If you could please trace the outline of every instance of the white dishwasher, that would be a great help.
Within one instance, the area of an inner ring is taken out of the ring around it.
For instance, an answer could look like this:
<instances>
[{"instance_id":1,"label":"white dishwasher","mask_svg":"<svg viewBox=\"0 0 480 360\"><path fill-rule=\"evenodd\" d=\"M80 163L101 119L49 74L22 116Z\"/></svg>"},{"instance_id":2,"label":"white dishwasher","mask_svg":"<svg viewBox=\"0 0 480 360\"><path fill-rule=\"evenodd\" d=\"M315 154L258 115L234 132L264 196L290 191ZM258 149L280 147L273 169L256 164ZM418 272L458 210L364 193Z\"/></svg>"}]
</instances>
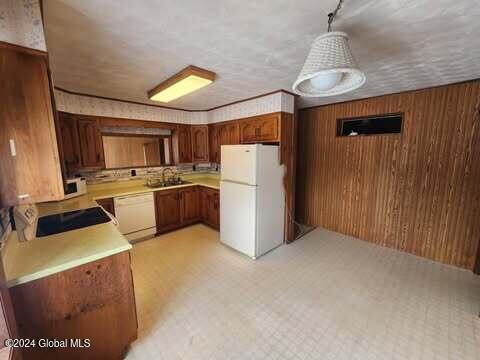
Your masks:
<instances>
[{"instance_id":1,"label":"white dishwasher","mask_svg":"<svg viewBox=\"0 0 480 360\"><path fill-rule=\"evenodd\" d=\"M154 236L156 232L155 206L153 193L152 193L115 197L114 199L115 215L118 221L120 232L131 242Z\"/></svg>"}]
</instances>

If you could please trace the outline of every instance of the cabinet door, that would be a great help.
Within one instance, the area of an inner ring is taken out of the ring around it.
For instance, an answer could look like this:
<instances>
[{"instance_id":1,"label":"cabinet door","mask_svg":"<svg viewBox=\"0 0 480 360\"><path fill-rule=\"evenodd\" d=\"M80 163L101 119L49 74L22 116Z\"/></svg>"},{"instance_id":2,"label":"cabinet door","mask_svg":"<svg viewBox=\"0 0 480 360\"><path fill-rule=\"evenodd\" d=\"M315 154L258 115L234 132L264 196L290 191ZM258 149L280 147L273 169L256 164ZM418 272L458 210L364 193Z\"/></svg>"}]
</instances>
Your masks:
<instances>
[{"instance_id":1,"label":"cabinet door","mask_svg":"<svg viewBox=\"0 0 480 360\"><path fill-rule=\"evenodd\" d=\"M258 141L279 141L279 114L272 114L274 115L269 115L258 117L256 121L257 125L256 124L257 130L257 137Z\"/></svg>"},{"instance_id":2,"label":"cabinet door","mask_svg":"<svg viewBox=\"0 0 480 360\"><path fill-rule=\"evenodd\" d=\"M97 120L92 119L78 118L78 130L82 162L82 167L87 167L100 168L104 167L104 161L102 140L100 131Z\"/></svg>"},{"instance_id":3,"label":"cabinet door","mask_svg":"<svg viewBox=\"0 0 480 360\"><path fill-rule=\"evenodd\" d=\"M181 208L180 195L178 190L164 190L155 192L155 200L156 218L157 232L160 233L177 228L181 226Z\"/></svg>"},{"instance_id":4,"label":"cabinet door","mask_svg":"<svg viewBox=\"0 0 480 360\"><path fill-rule=\"evenodd\" d=\"M208 190L204 187L200 187L200 216L202 221L206 223L208 216Z\"/></svg>"},{"instance_id":5,"label":"cabinet door","mask_svg":"<svg viewBox=\"0 0 480 360\"><path fill-rule=\"evenodd\" d=\"M240 138L238 122L234 121L235 122L230 122L225 125L228 139L228 144L233 145L240 144Z\"/></svg>"},{"instance_id":6,"label":"cabinet door","mask_svg":"<svg viewBox=\"0 0 480 360\"><path fill-rule=\"evenodd\" d=\"M279 123L280 114L268 114L240 121L240 141L243 143L268 142L275 142L279 141L279 133L280 135L279 127Z\"/></svg>"},{"instance_id":7,"label":"cabinet door","mask_svg":"<svg viewBox=\"0 0 480 360\"><path fill-rule=\"evenodd\" d=\"M257 136L258 131L257 128L257 123L255 119L247 119L249 120L244 120L240 121L240 139L242 143L249 143L258 141Z\"/></svg>"},{"instance_id":8,"label":"cabinet door","mask_svg":"<svg viewBox=\"0 0 480 360\"><path fill-rule=\"evenodd\" d=\"M210 217L210 221L209 221L214 228L218 230L220 226L220 206L219 202L220 202L219 196L219 192L214 190L212 194L211 201L211 210L209 215Z\"/></svg>"},{"instance_id":9,"label":"cabinet door","mask_svg":"<svg viewBox=\"0 0 480 360\"><path fill-rule=\"evenodd\" d=\"M219 217L220 213L219 200L219 192L216 190L204 187L202 190L202 220L208 225L216 229L219 229Z\"/></svg>"},{"instance_id":10,"label":"cabinet door","mask_svg":"<svg viewBox=\"0 0 480 360\"><path fill-rule=\"evenodd\" d=\"M60 129L60 133L63 149L65 165L66 165L67 172L69 175L75 170L81 167L81 156L78 131L78 126L76 118L64 113L59 113Z\"/></svg>"},{"instance_id":11,"label":"cabinet door","mask_svg":"<svg viewBox=\"0 0 480 360\"><path fill-rule=\"evenodd\" d=\"M177 129L178 163L188 163L192 162L192 150L190 126L186 125L179 125Z\"/></svg>"},{"instance_id":12,"label":"cabinet door","mask_svg":"<svg viewBox=\"0 0 480 360\"><path fill-rule=\"evenodd\" d=\"M212 125L209 130L210 154L210 161L216 163L220 163L220 145L219 132L220 126L216 125Z\"/></svg>"},{"instance_id":13,"label":"cabinet door","mask_svg":"<svg viewBox=\"0 0 480 360\"><path fill-rule=\"evenodd\" d=\"M200 217L199 194L198 188L195 186L180 190L181 210L181 219L182 225L187 225L198 221Z\"/></svg>"},{"instance_id":14,"label":"cabinet door","mask_svg":"<svg viewBox=\"0 0 480 360\"><path fill-rule=\"evenodd\" d=\"M64 193L58 150L46 63L47 59L43 56L32 55L1 47L0 52L0 163L0 208L25 203L30 203L59 200L63 199Z\"/></svg>"},{"instance_id":15,"label":"cabinet door","mask_svg":"<svg viewBox=\"0 0 480 360\"><path fill-rule=\"evenodd\" d=\"M192 141L193 161L209 161L208 146L208 126L204 125L197 126L191 126Z\"/></svg>"}]
</instances>

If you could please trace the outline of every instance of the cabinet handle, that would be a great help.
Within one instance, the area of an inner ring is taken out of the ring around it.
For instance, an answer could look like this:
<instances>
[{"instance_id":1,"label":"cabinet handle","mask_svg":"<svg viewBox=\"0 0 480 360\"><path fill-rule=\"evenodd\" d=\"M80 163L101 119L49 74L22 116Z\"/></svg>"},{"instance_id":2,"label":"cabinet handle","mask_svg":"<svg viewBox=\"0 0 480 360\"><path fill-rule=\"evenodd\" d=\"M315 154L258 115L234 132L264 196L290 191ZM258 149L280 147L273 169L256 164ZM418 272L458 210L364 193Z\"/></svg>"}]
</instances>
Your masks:
<instances>
[{"instance_id":1,"label":"cabinet handle","mask_svg":"<svg viewBox=\"0 0 480 360\"><path fill-rule=\"evenodd\" d=\"M30 197L30 195L28 194L20 194L22 195L18 195L17 198L20 199L25 199Z\"/></svg>"},{"instance_id":2,"label":"cabinet handle","mask_svg":"<svg viewBox=\"0 0 480 360\"><path fill-rule=\"evenodd\" d=\"M97 162L100 162L100 155L101 154L97 153L97 158L96 156Z\"/></svg>"}]
</instances>

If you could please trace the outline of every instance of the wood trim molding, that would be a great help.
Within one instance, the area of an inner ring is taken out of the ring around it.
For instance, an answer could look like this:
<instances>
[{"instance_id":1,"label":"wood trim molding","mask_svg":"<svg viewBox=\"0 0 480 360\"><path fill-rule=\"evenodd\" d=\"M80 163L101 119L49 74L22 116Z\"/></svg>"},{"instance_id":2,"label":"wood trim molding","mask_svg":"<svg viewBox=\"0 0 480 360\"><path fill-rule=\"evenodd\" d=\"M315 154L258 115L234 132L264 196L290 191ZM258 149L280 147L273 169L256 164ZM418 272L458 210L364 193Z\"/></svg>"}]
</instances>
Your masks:
<instances>
[{"instance_id":1,"label":"wood trim molding","mask_svg":"<svg viewBox=\"0 0 480 360\"><path fill-rule=\"evenodd\" d=\"M281 111L276 111L268 113L267 113L249 116L250 117L243 117L229 120L225 120L220 122L214 122L206 124L197 124L200 125L207 125L211 126L222 125L229 123L242 121L244 120L248 120L261 117L274 115L289 114L291 113L289 113Z\"/></svg>"},{"instance_id":2,"label":"wood trim molding","mask_svg":"<svg viewBox=\"0 0 480 360\"><path fill-rule=\"evenodd\" d=\"M45 51L35 49L26 47L19 45L3 41L0 41L0 48L4 48L24 53L31 55L46 57L48 56L48 53Z\"/></svg>"},{"instance_id":3,"label":"wood trim molding","mask_svg":"<svg viewBox=\"0 0 480 360\"><path fill-rule=\"evenodd\" d=\"M202 110L191 110L180 108L164 106L155 104L138 102L136 101L127 100L96 95L72 91L55 85L54 89L64 92L71 95L83 96L87 97L100 99L120 102L132 104L139 105L154 107L161 108L169 110L174 110L190 112L202 112Z\"/></svg>"},{"instance_id":4,"label":"wood trim molding","mask_svg":"<svg viewBox=\"0 0 480 360\"><path fill-rule=\"evenodd\" d=\"M194 75L204 79L210 80L213 82L215 79L216 75L214 72L194 66L195 65L190 65L177 73L165 80L155 87L147 92L148 98L151 99L155 95L164 90L168 88L182 80L192 75Z\"/></svg>"},{"instance_id":5,"label":"wood trim molding","mask_svg":"<svg viewBox=\"0 0 480 360\"><path fill-rule=\"evenodd\" d=\"M281 92L289 94L295 97L299 97L299 95L290 92L282 89L281 89L266 93L264 93L259 95L244 99L236 101L222 105L215 107L210 108L206 110L207 112L221 108L239 103L245 102L251 100L257 99L258 98L275 94Z\"/></svg>"},{"instance_id":6,"label":"wood trim molding","mask_svg":"<svg viewBox=\"0 0 480 360\"><path fill-rule=\"evenodd\" d=\"M299 111L305 111L319 108L327 106L358 102L359 101L363 101L373 99L381 98L385 96L394 95L398 95L407 93L411 93L419 91L431 90L434 89L444 87L455 85L466 84L472 82L479 81L480 78L476 78L472 79L458 82L440 85L430 87L400 91L398 92L385 94L362 98L352 100L348 100L339 102L335 102L321 105L317 105L303 108L300 108Z\"/></svg>"},{"instance_id":7,"label":"wood trim molding","mask_svg":"<svg viewBox=\"0 0 480 360\"><path fill-rule=\"evenodd\" d=\"M68 94L87 97L120 102L154 107L161 108L169 110L175 110L189 112L207 112L239 103L251 100L281 92L289 94L293 96L297 97L299 96L288 91L281 89L240 100L203 110L199 109L192 110L190 109L179 108L160 105L150 103L146 103L135 101L127 100L96 95L68 90L64 88L58 86L54 86L54 89L64 92Z\"/></svg>"},{"instance_id":8,"label":"wood trim molding","mask_svg":"<svg viewBox=\"0 0 480 360\"><path fill-rule=\"evenodd\" d=\"M177 123L162 122L145 120L125 118L108 117L93 115L81 114L59 111L58 114L66 114L71 115L76 117L80 117L90 119L98 119L101 126L122 127L135 127L158 128L172 130L177 130Z\"/></svg>"}]
</instances>

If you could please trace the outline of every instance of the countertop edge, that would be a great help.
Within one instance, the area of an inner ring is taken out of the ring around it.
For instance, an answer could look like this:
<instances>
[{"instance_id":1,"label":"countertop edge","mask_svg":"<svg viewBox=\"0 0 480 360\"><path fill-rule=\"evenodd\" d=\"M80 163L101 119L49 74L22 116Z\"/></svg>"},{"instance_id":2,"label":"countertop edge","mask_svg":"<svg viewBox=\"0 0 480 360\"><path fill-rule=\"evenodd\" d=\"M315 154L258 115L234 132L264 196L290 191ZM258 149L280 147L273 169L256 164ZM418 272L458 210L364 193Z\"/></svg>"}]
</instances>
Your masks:
<instances>
[{"instance_id":1,"label":"countertop edge","mask_svg":"<svg viewBox=\"0 0 480 360\"><path fill-rule=\"evenodd\" d=\"M152 188L148 188L140 190L127 191L115 193L115 194L92 196L91 199L95 201L96 200L108 199L108 198L124 196L139 194L153 192L183 188L194 186L201 186L217 190L220 190L220 188L216 186L212 185L197 183L193 183L166 187Z\"/></svg>"},{"instance_id":2,"label":"countertop edge","mask_svg":"<svg viewBox=\"0 0 480 360\"><path fill-rule=\"evenodd\" d=\"M85 256L47 269L41 270L35 273L22 276L9 280L6 284L8 288L27 283L52 275L65 271L69 270L75 267L79 266L117 254L125 251L129 251L132 249L132 245L130 243L126 243L125 245L109 250L92 255Z\"/></svg>"}]
</instances>

